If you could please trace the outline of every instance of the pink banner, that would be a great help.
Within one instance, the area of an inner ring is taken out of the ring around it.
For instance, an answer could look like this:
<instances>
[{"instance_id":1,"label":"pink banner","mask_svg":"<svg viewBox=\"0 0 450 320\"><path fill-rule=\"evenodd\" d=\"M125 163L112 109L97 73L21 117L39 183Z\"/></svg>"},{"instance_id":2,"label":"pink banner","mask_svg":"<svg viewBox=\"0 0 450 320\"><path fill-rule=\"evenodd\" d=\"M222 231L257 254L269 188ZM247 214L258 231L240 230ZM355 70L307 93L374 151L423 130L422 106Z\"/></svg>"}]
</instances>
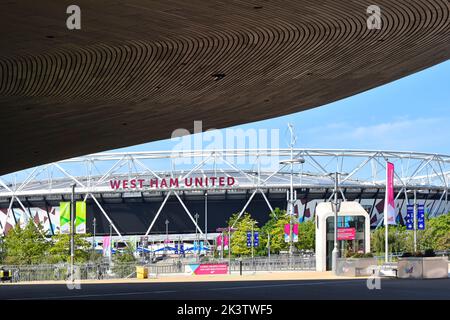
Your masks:
<instances>
[{"instance_id":1,"label":"pink banner","mask_svg":"<svg viewBox=\"0 0 450 320\"><path fill-rule=\"evenodd\" d=\"M387 171L385 204L384 209L384 225L391 224L396 224L395 202L394 201L394 164L387 161L387 168L386 166Z\"/></svg>"},{"instance_id":2,"label":"pink banner","mask_svg":"<svg viewBox=\"0 0 450 320\"><path fill-rule=\"evenodd\" d=\"M220 235L216 238L216 242L217 246L221 246L222 244L222 236ZM228 241L228 236L224 236L223 239L224 245L225 247L228 246L229 240Z\"/></svg>"},{"instance_id":3,"label":"pink banner","mask_svg":"<svg viewBox=\"0 0 450 320\"><path fill-rule=\"evenodd\" d=\"M354 228L338 228L338 232L337 237L339 241L342 240L354 240L356 237L356 229Z\"/></svg>"},{"instance_id":4,"label":"pink banner","mask_svg":"<svg viewBox=\"0 0 450 320\"><path fill-rule=\"evenodd\" d=\"M299 225L298 224L294 224L293 227L293 234L297 236L298 236L298 231Z\"/></svg>"},{"instance_id":5,"label":"pink banner","mask_svg":"<svg viewBox=\"0 0 450 320\"><path fill-rule=\"evenodd\" d=\"M199 275L218 274L227 274L228 272L228 265L226 264L201 264L195 269L194 274Z\"/></svg>"},{"instance_id":6,"label":"pink banner","mask_svg":"<svg viewBox=\"0 0 450 320\"><path fill-rule=\"evenodd\" d=\"M285 224L284 228L284 232L286 235L290 235L290 224Z\"/></svg>"},{"instance_id":7,"label":"pink banner","mask_svg":"<svg viewBox=\"0 0 450 320\"><path fill-rule=\"evenodd\" d=\"M109 236L104 236L103 239L103 245L102 243L103 251L103 255L105 256L109 256L110 254L111 249L110 247L111 243L110 239L111 240Z\"/></svg>"}]
</instances>

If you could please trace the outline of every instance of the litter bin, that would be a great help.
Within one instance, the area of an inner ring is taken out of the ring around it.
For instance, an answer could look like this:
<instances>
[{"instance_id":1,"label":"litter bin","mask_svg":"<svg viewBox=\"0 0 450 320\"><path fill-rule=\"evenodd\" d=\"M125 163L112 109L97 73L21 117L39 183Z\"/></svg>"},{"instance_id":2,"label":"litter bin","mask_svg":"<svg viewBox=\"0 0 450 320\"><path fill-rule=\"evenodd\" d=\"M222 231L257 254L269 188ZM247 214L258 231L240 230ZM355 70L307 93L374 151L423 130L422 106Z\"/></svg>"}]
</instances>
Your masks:
<instances>
[{"instance_id":1,"label":"litter bin","mask_svg":"<svg viewBox=\"0 0 450 320\"><path fill-rule=\"evenodd\" d=\"M0 270L0 282L5 282L7 281L12 282L12 274L11 270L4 270L3 268L1 269Z\"/></svg>"},{"instance_id":2,"label":"litter bin","mask_svg":"<svg viewBox=\"0 0 450 320\"><path fill-rule=\"evenodd\" d=\"M136 269L136 274L138 279L147 279L148 277L148 268L141 266L137 266Z\"/></svg>"}]
</instances>

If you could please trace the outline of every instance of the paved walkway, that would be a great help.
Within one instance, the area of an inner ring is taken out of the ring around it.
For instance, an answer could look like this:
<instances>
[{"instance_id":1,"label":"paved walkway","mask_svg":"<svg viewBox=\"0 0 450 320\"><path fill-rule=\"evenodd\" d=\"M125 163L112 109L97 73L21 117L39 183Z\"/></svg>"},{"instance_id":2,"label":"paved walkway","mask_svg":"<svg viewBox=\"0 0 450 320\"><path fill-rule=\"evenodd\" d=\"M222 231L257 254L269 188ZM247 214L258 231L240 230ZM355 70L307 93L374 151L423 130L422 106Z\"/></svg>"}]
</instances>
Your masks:
<instances>
[{"instance_id":1,"label":"paved walkway","mask_svg":"<svg viewBox=\"0 0 450 320\"><path fill-rule=\"evenodd\" d=\"M149 279L138 279L134 278L126 279L85 280L81 280L80 284L124 283L159 283L182 282L204 282L227 281L265 281L269 280L273 281L280 280L335 280L356 279L353 277L340 277L334 276L331 272L299 271L295 272L268 272L246 273L241 276L239 274L223 275L200 275L176 274L158 275L156 278L154 275L150 275ZM34 282L5 283L1 285L19 285L42 284L65 284L65 281L32 281ZM367 277L358 277L361 279L365 279Z\"/></svg>"}]
</instances>

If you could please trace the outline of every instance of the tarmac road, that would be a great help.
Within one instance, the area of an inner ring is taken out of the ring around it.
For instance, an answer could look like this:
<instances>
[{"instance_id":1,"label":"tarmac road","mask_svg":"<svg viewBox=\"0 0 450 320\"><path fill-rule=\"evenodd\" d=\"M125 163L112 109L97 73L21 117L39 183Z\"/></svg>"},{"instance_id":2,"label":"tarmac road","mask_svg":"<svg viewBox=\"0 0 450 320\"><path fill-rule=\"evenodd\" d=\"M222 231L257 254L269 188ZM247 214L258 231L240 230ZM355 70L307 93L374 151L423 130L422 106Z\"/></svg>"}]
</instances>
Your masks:
<instances>
[{"instance_id":1,"label":"tarmac road","mask_svg":"<svg viewBox=\"0 0 450 320\"><path fill-rule=\"evenodd\" d=\"M186 300L274 300L281 299L285 300L334 299L427 299L435 300L450 300L450 279L428 280L415 280L381 279L381 290L368 290L365 279L345 279L343 280L299 280L229 281L181 282L166 282L151 283L151 281L136 283L97 283L81 284L81 289L69 290L65 284L34 284L0 285L0 299L101 299L119 299Z\"/></svg>"}]
</instances>

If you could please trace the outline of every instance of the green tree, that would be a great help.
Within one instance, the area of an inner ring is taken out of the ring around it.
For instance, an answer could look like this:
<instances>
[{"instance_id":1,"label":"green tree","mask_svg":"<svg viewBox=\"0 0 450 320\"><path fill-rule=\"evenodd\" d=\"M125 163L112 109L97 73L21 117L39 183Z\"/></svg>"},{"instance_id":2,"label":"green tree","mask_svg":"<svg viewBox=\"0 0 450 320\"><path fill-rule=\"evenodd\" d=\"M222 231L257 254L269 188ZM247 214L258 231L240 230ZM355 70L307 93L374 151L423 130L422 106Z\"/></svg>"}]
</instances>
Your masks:
<instances>
[{"instance_id":1,"label":"green tree","mask_svg":"<svg viewBox=\"0 0 450 320\"><path fill-rule=\"evenodd\" d=\"M417 247L418 251L423 251L427 249L442 250L450 250L450 214L446 214L434 218L426 219L426 227L424 231L418 230L417 233ZM389 252L414 252L414 232L407 230L405 226L389 226L388 232L389 248ZM379 254L384 253L385 249L385 230L383 226L371 232L371 242L372 252Z\"/></svg>"},{"instance_id":2,"label":"green tree","mask_svg":"<svg viewBox=\"0 0 450 320\"><path fill-rule=\"evenodd\" d=\"M32 220L29 220L25 227L22 229L18 223L12 230L10 230L4 239L4 245L5 253L4 262L8 264L26 265L27 264L37 264L41 263L45 260L50 243L44 235L43 228L40 224L36 226Z\"/></svg>"},{"instance_id":3,"label":"green tree","mask_svg":"<svg viewBox=\"0 0 450 320\"><path fill-rule=\"evenodd\" d=\"M267 222L261 229L261 246L259 254L267 255L268 248L268 236L270 233L270 252L276 254L283 250L287 250L289 246L284 239L284 226L289 223L289 216L285 214L287 212L276 207L273 212L270 213L270 218Z\"/></svg>"},{"instance_id":4,"label":"green tree","mask_svg":"<svg viewBox=\"0 0 450 320\"><path fill-rule=\"evenodd\" d=\"M409 251L411 247L408 232L405 226L389 226L388 231L389 253L396 252L394 253L400 252ZM385 252L385 227L381 227L371 232L371 251L378 254L381 254Z\"/></svg>"},{"instance_id":5,"label":"green tree","mask_svg":"<svg viewBox=\"0 0 450 320\"><path fill-rule=\"evenodd\" d=\"M270 234L270 252L276 254L281 251L285 251L289 249L289 243L285 243L284 230L285 225L290 223L290 217L285 213L287 212L276 207L273 212L270 213L270 218L266 224L261 229L261 243L260 254L266 255L268 250L267 246L268 238L268 234ZM298 242L294 244L295 248L302 250L315 250L315 226L314 221L306 221L308 222L299 223L299 238ZM295 217L293 223L298 223L297 217L296 219Z\"/></svg>"},{"instance_id":6,"label":"green tree","mask_svg":"<svg viewBox=\"0 0 450 320\"><path fill-rule=\"evenodd\" d=\"M315 224L314 220L308 220L310 221L306 221L299 224L299 239L298 243L295 244L296 248L302 250L315 250Z\"/></svg>"},{"instance_id":7,"label":"green tree","mask_svg":"<svg viewBox=\"0 0 450 320\"><path fill-rule=\"evenodd\" d=\"M6 253L5 250L4 238L2 237L0 237L0 264L2 264L4 260L5 254Z\"/></svg>"},{"instance_id":8,"label":"green tree","mask_svg":"<svg viewBox=\"0 0 450 320\"><path fill-rule=\"evenodd\" d=\"M136 259L134 255L135 247L130 243L132 242L127 242L127 246L121 251L117 251L113 256L113 264L112 271L117 275L121 277L127 277L135 271L135 265Z\"/></svg>"},{"instance_id":9,"label":"green tree","mask_svg":"<svg viewBox=\"0 0 450 320\"><path fill-rule=\"evenodd\" d=\"M251 231L253 226L253 231L259 231L256 220L252 219L250 213L245 213L237 220L238 214L236 213L229 218L228 225L230 227L234 225L234 228L238 230L234 231L231 237L231 252L233 256L246 256L251 255L251 248L247 247L247 231ZM255 247L254 254L257 250Z\"/></svg>"},{"instance_id":10,"label":"green tree","mask_svg":"<svg viewBox=\"0 0 450 320\"><path fill-rule=\"evenodd\" d=\"M58 234L52 237L52 241L48 251L49 253L47 257L47 263L70 263L70 234ZM74 263L83 263L89 261L91 245L86 239L89 235L87 234L74 234L75 256Z\"/></svg>"},{"instance_id":11,"label":"green tree","mask_svg":"<svg viewBox=\"0 0 450 320\"><path fill-rule=\"evenodd\" d=\"M437 217L426 220L425 225L425 230L417 232L417 241L419 250L433 249L436 250L450 250L450 214L444 214Z\"/></svg>"}]
</instances>

